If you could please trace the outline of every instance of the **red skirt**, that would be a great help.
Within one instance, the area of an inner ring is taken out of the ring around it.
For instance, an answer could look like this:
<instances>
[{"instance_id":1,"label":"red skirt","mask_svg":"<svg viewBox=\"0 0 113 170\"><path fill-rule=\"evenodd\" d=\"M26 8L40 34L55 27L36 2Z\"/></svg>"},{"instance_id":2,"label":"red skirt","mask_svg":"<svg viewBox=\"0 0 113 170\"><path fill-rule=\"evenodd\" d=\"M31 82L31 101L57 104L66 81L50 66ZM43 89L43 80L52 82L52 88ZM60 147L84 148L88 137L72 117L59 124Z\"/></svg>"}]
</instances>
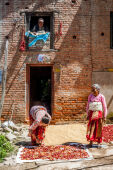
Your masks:
<instances>
[{"instance_id":1,"label":"red skirt","mask_svg":"<svg viewBox=\"0 0 113 170\"><path fill-rule=\"evenodd\" d=\"M93 113L93 111L90 111L89 116L89 120L87 128L87 132L86 137L88 141L91 141L101 143L102 141L102 122L103 124L102 118L103 116L102 111L98 111L98 116L97 117L92 119Z\"/></svg>"},{"instance_id":2,"label":"red skirt","mask_svg":"<svg viewBox=\"0 0 113 170\"><path fill-rule=\"evenodd\" d=\"M45 128L47 127L39 126L34 130L32 131L31 138L31 142L34 144L36 144L38 140L39 142L37 143L42 143L42 142L45 136ZM30 115L30 124L31 126L34 120Z\"/></svg>"}]
</instances>

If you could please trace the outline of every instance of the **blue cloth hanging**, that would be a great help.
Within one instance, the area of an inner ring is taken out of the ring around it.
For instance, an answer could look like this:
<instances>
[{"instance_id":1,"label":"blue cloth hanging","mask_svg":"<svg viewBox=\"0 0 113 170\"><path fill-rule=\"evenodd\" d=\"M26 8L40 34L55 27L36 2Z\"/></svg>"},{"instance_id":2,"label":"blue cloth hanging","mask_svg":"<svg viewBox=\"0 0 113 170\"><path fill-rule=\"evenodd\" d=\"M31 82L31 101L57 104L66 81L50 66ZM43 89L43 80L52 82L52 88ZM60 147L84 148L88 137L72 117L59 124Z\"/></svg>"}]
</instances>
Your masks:
<instances>
[{"instance_id":1,"label":"blue cloth hanging","mask_svg":"<svg viewBox=\"0 0 113 170\"><path fill-rule=\"evenodd\" d=\"M47 40L50 34L49 32L45 34L37 35L35 35L31 34L29 31L25 33L25 36L34 38L33 41L28 44L29 47L34 46L32 45L36 45L34 44L39 40L43 40L44 42L44 44Z\"/></svg>"},{"instance_id":2,"label":"blue cloth hanging","mask_svg":"<svg viewBox=\"0 0 113 170\"><path fill-rule=\"evenodd\" d=\"M0 70L0 85L2 82L2 70Z\"/></svg>"}]
</instances>

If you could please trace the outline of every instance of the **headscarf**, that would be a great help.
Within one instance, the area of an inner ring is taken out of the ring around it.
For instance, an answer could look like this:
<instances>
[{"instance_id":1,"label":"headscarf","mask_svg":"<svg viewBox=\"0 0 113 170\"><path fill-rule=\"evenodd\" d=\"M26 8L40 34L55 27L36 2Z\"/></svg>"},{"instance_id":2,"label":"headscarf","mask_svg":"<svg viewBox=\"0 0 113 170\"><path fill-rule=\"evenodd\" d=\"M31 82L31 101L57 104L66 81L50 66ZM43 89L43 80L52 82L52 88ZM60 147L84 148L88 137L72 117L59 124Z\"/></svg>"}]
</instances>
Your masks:
<instances>
[{"instance_id":1,"label":"headscarf","mask_svg":"<svg viewBox=\"0 0 113 170\"><path fill-rule=\"evenodd\" d=\"M39 23L40 21L44 23L44 19L43 18L39 18L38 21Z\"/></svg>"},{"instance_id":2,"label":"headscarf","mask_svg":"<svg viewBox=\"0 0 113 170\"><path fill-rule=\"evenodd\" d=\"M96 88L99 92L100 90L100 86L97 84L93 84L92 87Z\"/></svg>"}]
</instances>

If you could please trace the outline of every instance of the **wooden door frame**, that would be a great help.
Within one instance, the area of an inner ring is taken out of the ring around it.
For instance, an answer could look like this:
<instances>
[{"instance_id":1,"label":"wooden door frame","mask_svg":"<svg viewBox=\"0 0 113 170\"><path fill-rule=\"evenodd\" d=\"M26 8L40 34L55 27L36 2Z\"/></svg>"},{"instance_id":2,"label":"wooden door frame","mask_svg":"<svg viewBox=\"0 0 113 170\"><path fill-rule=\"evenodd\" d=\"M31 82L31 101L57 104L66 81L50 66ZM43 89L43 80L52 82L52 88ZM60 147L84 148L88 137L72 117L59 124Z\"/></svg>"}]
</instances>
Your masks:
<instances>
[{"instance_id":1,"label":"wooden door frame","mask_svg":"<svg viewBox=\"0 0 113 170\"><path fill-rule=\"evenodd\" d=\"M33 67L51 67L51 116L53 116L54 102L54 75L53 68L53 64L26 64L26 114L25 118L26 116L26 121L29 121L29 117L30 105L30 68Z\"/></svg>"}]
</instances>

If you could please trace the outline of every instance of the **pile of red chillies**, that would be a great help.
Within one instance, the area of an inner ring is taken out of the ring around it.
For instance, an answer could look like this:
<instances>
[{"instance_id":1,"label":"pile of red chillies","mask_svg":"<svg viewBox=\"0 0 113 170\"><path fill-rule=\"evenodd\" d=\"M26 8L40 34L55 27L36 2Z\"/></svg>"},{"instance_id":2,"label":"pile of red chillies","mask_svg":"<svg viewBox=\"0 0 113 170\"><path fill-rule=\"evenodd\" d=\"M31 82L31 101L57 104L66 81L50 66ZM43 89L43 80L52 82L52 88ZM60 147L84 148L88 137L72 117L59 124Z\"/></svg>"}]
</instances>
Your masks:
<instances>
[{"instance_id":1,"label":"pile of red chillies","mask_svg":"<svg viewBox=\"0 0 113 170\"><path fill-rule=\"evenodd\" d=\"M21 160L28 160L41 159L45 160L43 159L56 160L65 160L76 159L85 158L89 157L88 153L83 149L80 149L75 146L57 145L59 146L40 146L33 149L24 148L21 155Z\"/></svg>"},{"instance_id":2,"label":"pile of red chillies","mask_svg":"<svg viewBox=\"0 0 113 170\"><path fill-rule=\"evenodd\" d=\"M113 142L113 125L106 125L108 126L104 126L103 129L103 141L107 143L111 142L112 140Z\"/></svg>"}]
</instances>

